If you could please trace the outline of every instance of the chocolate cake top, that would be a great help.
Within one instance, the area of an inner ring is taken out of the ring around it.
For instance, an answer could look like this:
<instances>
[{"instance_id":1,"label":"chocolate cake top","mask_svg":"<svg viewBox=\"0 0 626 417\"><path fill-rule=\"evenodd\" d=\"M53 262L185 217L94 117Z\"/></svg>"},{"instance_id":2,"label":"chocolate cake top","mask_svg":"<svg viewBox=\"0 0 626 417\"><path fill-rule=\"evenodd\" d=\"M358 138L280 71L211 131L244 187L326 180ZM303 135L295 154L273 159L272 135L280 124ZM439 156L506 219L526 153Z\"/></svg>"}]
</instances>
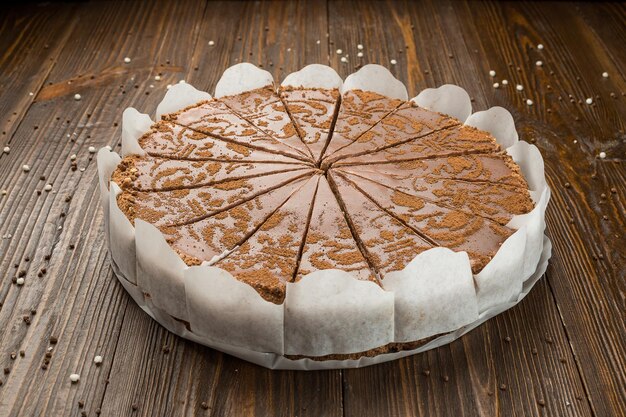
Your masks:
<instances>
[{"instance_id":1,"label":"chocolate cake top","mask_svg":"<svg viewBox=\"0 0 626 417\"><path fill-rule=\"evenodd\" d=\"M520 169L488 133L462 124L458 120L408 102L361 90L350 90L340 95L337 89L285 87L278 91L269 86L236 95L205 101L165 116L137 141L146 154L125 156L111 177L123 189L117 200L119 207L132 223L137 217L159 228L171 246L189 266L206 262L219 267L256 289L263 298L276 304L284 301L286 282L294 282L316 271L335 268L348 272L356 279L381 283L387 273L404 268L418 253L439 246L467 252L474 274L480 271L493 257L506 238L515 231L506 226L513 216L530 212L534 206Z\"/></svg>"}]
</instances>

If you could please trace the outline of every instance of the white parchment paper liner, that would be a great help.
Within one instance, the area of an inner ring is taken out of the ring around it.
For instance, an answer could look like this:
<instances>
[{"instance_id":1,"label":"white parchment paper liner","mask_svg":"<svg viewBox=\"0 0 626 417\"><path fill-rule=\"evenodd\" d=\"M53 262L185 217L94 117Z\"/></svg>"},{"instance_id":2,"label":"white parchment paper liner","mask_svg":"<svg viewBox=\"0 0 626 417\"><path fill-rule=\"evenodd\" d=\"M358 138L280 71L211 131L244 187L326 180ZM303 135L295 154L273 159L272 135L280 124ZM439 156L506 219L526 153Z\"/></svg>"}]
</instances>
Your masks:
<instances>
[{"instance_id":1,"label":"white parchment paper liner","mask_svg":"<svg viewBox=\"0 0 626 417\"><path fill-rule=\"evenodd\" d=\"M281 305L267 302L249 286L238 281L225 271L213 266L187 267L154 226L140 220L133 227L118 207L115 197L121 192L117 184L107 181L121 158L112 152L102 149L98 155L101 194L114 271L134 300L157 321L176 334L270 368L291 369L326 369L364 366L398 358L446 344L493 316L513 306L523 298L545 270L551 251L549 240L543 235L545 224L544 214L551 193L545 181L543 161L537 147L519 141L511 115L504 109L496 107L472 114L469 96L460 87L446 85L439 88L425 90L413 99L421 106L457 117L469 125L489 131L518 164L529 184L536 207L528 214L514 217L509 224L516 232L506 240L494 258L479 274L472 276L467 253L435 248L418 255L405 269L387 275L382 288L371 283L357 280L341 270L316 271L287 286L285 302ZM357 87L406 100L406 88L382 66L367 65L340 84L326 68L315 64L285 78L287 84L313 85L328 84L346 91ZM240 64L226 70L216 89L216 97L239 93L275 83L268 73L249 64ZM394 342L410 342L437 335L441 335L418 349L343 361L333 360L289 359L283 355L317 356L363 352ZM148 116L129 108L123 115L123 154L143 154L136 140L148 130L152 122ZM157 115L175 111L211 96L186 84L172 86L157 110ZM329 78L322 81L306 80L321 74Z\"/></svg>"}]
</instances>

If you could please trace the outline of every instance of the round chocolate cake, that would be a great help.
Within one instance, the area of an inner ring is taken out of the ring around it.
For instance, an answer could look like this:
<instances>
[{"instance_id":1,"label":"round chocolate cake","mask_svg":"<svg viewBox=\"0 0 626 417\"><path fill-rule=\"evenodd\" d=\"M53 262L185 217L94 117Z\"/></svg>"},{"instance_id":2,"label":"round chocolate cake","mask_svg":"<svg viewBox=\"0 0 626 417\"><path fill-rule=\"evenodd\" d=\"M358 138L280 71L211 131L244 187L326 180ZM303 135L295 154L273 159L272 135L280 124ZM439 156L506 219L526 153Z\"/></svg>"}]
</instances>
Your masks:
<instances>
[{"instance_id":1,"label":"round chocolate cake","mask_svg":"<svg viewBox=\"0 0 626 417\"><path fill-rule=\"evenodd\" d=\"M404 295L384 280L406 269L418 255L439 247L463 254L469 266L463 282L477 304L474 286L484 285L484 292L504 293L497 283L482 284L477 277L520 226L511 219L522 218L536 208L528 184L514 160L489 132L464 124L464 120L417 105L417 101L385 95L379 89L355 88L285 84L279 87L271 83L202 100L164 114L136 139L135 151L128 153L113 169L109 179L120 187L112 200L132 226L140 220L156 228L188 270L200 265L225 274L254 289L263 303L288 306L280 312L278 353L292 358L301 358L299 348L289 348L288 311L295 317L305 308L285 301L289 286L321 271L340 270L354 279L375 285L387 297L390 287L396 294L395 323L391 328L388 342L369 350L369 355L387 351L384 346L415 348L417 339L428 341L428 337L397 336L403 324L399 300ZM162 305L175 305L176 297L182 297L179 313L168 311L169 315L194 330L193 315L197 313L189 304L197 291L189 289L191 277L184 276L183 295L148 282L141 291L141 297L156 304L158 299L148 287L153 286L171 299ZM337 346L322 348L328 358L360 357ZM137 244L137 274L146 273L150 282L161 271L140 266L140 248ZM308 351L319 352L312 340L293 342ZM507 272L494 267L489 279ZM435 337L437 331L410 333ZM520 253L519 270L527 261ZM471 312L478 318L479 307L472 306ZM505 302L511 295L496 295ZM522 287L510 291L515 297Z\"/></svg>"}]
</instances>

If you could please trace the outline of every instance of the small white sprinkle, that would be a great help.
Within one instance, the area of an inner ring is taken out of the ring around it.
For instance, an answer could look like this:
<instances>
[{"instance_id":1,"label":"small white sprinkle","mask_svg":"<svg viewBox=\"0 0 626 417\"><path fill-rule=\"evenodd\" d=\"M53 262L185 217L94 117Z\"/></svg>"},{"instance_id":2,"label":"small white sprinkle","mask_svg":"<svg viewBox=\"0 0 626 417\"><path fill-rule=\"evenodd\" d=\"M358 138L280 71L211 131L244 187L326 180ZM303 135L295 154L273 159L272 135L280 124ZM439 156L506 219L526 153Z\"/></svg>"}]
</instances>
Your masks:
<instances>
[{"instance_id":1,"label":"small white sprinkle","mask_svg":"<svg viewBox=\"0 0 626 417\"><path fill-rule=\"evenodd\" d=\"M149 88L154 88L154 86L155 85L151 84L150 83Z\"/></svg>"},{"instance_id":2,"label":"small white sprinkle","mask_svg":"<svg viewBox=\"0 0 626 417\"><path fill-rule=\"evenodd\" d=\"M397 63L398 62L394 59L393 58L390 62L392 65L396 65Z\"/></svg>"},{"instance_id":3,"label":"small white sprinkle","mask_svg":"<svg viewBox=\"0 0 626 417\"><path fill-rule=\"evenodd\" d=\"M521 84L517 84L516 87L516 88L518 91L522 91L524 89L522 85Z\"/></svg>"},{"instance_id":4,"label":"small white sprinkle","mask_svg":"<svg viewBox=\"0 0 626 417\"><path fill-rule=\"evenodd\" d=\"M603 72L602 75L603 78L608 78L609 76L608 72Z\"/></svg>"},{"instance_id":5,"label":"small white sprinkle","mask_svg":"<svg viewBox=\"0 0 626 417\"><path fill-rule=\"evenodd\" d=\"M584 101L587 102L585 103L589 105L593 103L593 99L592 98L588 98Z\"/></svg>"},{"instance_id":6,"label":"small white sprinkle","mask_svg":"<svg viewBox=\"0 0 626 417\"><path fill-rule=\"evenodd\" d=\"M48 192L52 190L52 185L50 184L46 184L43 189L44 189L44 191Z\"/></svg>"},{"instance_id":7,"label":"small white sprinkle","mask_svg":"<svg viewBox=\"0 0 626 417\"><path fill-rule=\"evenodd\" d=\"M88 149L89 153L94 153L96 152L96 148L92 146L91 145Z\"/></svg>"},{"instance_id":8,"label":"small white sprinkle","mask_svg":"<svg viewBox=\"0 0 626 417\"><path fill-rule=\"evenodd\" d=\"M291 52L292 49L291 48L287 48L287 52Z\"/></svg>"},{"instance_id":9,"label":"small white sprinkle","mask_svg":"<svg viewBox=\"0 0 626 417\"><path fill-rule=\"evenodd\" d=\"M341 57L341 62L346 63L348 62L348 59L345 57Z\"/></svg>"},{"instance_id":10,"label":"small white sprinkle","mask_svg":"<svg viewBox=\"0 0 626 417\"><path fill-rule=\"evenodd\" d=\"M69 133L65 136L69 138L71 135Z\"/></svg>"},{"instance_id":11,"label":"small white sprinkle","mask_svg":"<svg viewBox=\"0 0 626 417\"><path fill-rule=\"evenodd\" d=\"M536 62L536 66L541 67L543 64L544 63L540 60L539 60L537 61Z\"/></svg>"},{"instance_id":12,"label":"small white sprinkle","mask_svg":"<svg viewBox=\"0 0 626 417\"><path fill-rule=\"evenodd\" d=\"M80 378L80 375L74 373L69 376L71 382L74 383L78 382Z\"/></svg>"},{"instance_id":13,"label":"small white sprinkle","mask_svg":"<svg viewBox=\"0 0 626 417\"><path fill-rule=\"evenodd\" d=\"M29 96L34 96L34 93L33 92L29 92Z\"/></svg>"},{"instance_id":14,"label":"small white sprinkle","mask_svg":"<svg viewBox=\"0 0 626 417\"><path fill-rule=\"evenodd\" d=\"M533 105L533 101L531 99L527 99L526 102L527 105L529 106Z\"/></svg>"},{"instance_id":15,"label":"small white sprinkle","mask_svg":"<svg viewBox=\"0 0 626 417\"><path fill-rule=\"evenodd\" d=\"M496 83L493 84L493 88L497 88L496 89L500 87L500 84L496 82Z\"/></svg>"},{"instance_id":16,"label":"small white sprinkle","mask_svg":"<svg viewBox=\"0 0 626 417\"><path fill-rule=\"evenodd\" d=\"M18 286L22 286L25 282L24 278L22 277L18 278L17 277L16 283Z\"/></svg>"},{"instance_id":17,"label":"small white sprinkle","mask_svg":"<svg viewBox=\"0 0 626 417\"><path fill-rule=\"evenodd\" d=\"M606 158L606 154L605 152L601 152L600 151L599 156L601 159L605 159Z\"/></svg>"},{"instance_id":18,"label":"small white sprinkle","mask_svg":"<svg viewBox=\"0 0 626 417\"><path fill-rule=\"evenodd\" d=\"M577 140L574 140L573 143L576 144L578 143Z\"/></svg>"},{"instance_id":19,"label":"small white sprinkle","mask_svg":"<svg viewBox=\"0 0 626 417\"><path fill-rule=\"evenodd\" d=\"M94 363L97 364L101 364L103 361L103 357L99 355L98 355L94 357Z\"/></svg>"},{"instance_id":20,"label":"small white sprinkle","mask_svg":"<svg viewBox=\"0 0 626 417\"><path fill-rule=\"evenodd\" d=\"M338 49L337 48L336 53L339 55L343 53L342 49Z\"/></svg>"},{"instance_id":21,"label":"small white sprinkle","mask_svg":"<svg viewBox=\"0 0 626 417\"><path fill-rule=\"evenodd\" d=\"M508 85L508 81L507 79L503 79L501 83L503 84L501 85Z\"/></svg>"},{"instance_id":22,"label":"small white sprinkle","mask_svg":"<svg viewBox=\"0 0 626 417\"><path fill-rule=\"evenodd\" d=\"M495 77L496 76L496 72L495 70L491 70L490 69L489 74L491 77Z\"/></svg>"},{"instance_id":23,"label":"small white sprinkle","mask_svg":"<svg viewBox=\"0 0 626 417\"><path fill-rule=\"evenodd\" d=\"M85 170L84 166L83 168L82 166L79 170L80 172L84 172Z\"/></svg>"},{"instance_id":24,"label":"small white sprinkle","mask_svg":"<svg viewBox=\"0 0 626 417\"><path fill-rule=\"evenodd\" d=\"M109 145L108 145L104 147L106 148L106 149L110 151L112 151L112 147Z\"/></svg>"},{"instance_id":25,"label":"small white sprinkle","mask_svg":"<svg viewBox=\"0 0 626 417\"><path fill-rule=\"evenodd\" d=\"M169 90L171 88L171 84L169 84L165 87Z\"/></svg>"},{"instance_id":26,"label":"small white sprinkle","mask_svg":"<svg viewBox=\"0 0 626 417\"><path fill-rule=\"evenodd\" d=\"M25 172L29 172L30 170L30 169L29 165L26 165L26 164L22 166L22 170Z\"/></svg>"},{"instance_id":27,"label":"small white sprinkle","mask_svg":"<svg viewBox=\"0 0 626 417\"><path fill-rule=\"evenodd\" d=\"M131 58L127 57L125 57L124 60L125 63L129 63L131 62Z\"/></svg>"},{"instance_id":28,"label":"small white sprinkle","mask_svg":"<svg viewBox=\"0 0 626 417\"><path fill-rule=\"evenodd\" d=\"M72 161L75 161L77 157L76 154L72 154L70 157L71 162Z\"/></svg>"},{"instance_id":29,"label":"small white sprinkle","mask_svg":"<svg viewBox=\"0 0 626 417\"><path fill-rule=\"evenodd\" d=\"M320 45L318 44L321 44L321 42L322 41L318 40L317 39L316 44Z\"/></svg>"},{"instance_id":30,"label":"small white sprinkle","mask_svg":"<svg viewBox=\"0 0 626 417\"><path fill-rule=\"evenodd\" d=\"M155 81L159 81L161 80L161 76L160 75L156 75L154 78Z\"/></svg>"},{"instance_id":31,"label":"small white sprinkle","mask_svg":"<svg viewBox=\"0 0 626 417\"><path fill-rule=\"evenodd\" d=\"M82 97L81 96L81 95L77 93L77 94L74 95L74 100L79 101L80 101Z\"/></svg>"},{"instance_id":32,"label":"small white sprinkle","mask_svg":"<svg viewBox=\"0 0 626 417\"><path fill-rule=\"evenodd\" d=\"M537 47L537 49L542 50L544 49L544 45L542 44L538 44Z\"/></svg>"},{"instance_id":33,"label":"small white sprinkle","mask_svg":"<svg viewBox=\"0 0 626 417\"><path fill-rule=\"evenodd\" d=\"M360 58L364 56L363 52L358 52L357 54L357 58L358 57Z\"/></svg>"},{"instance_id":34,"label":"small white sprinkle","mask_svg":"<svg viewBox=\"0 0 626 417\"><path fill-rule=\"evenodd\" d=\"M62 230L62 226L60 224L57 228L57 230L60 230L58 231Z\"/></svg>"},{"instance_id":35,"label":"small white sprinkle","mask_svg":"<svg viewBox=\"0 0 626 417\"><path fill-rule=\"evenodd\" d=\"M215 44L216 43L212 40L211 39L208 43L209 46L214 46Z\"/></svg>"},{"instance_id":36,"label":"small white sprinkle","mask_svg":"<svg viewBox=\"0 0 626 417\"><path fill-rule=\"evenodd\" d=\"M179 84L184 84L187 82L183 79L182 78L179 82Z\"/></svg>"},{"instance_id":37,"label":"small white sprinkle","mask_svg":"<svg viewBox=\"0 0 626 417\"><path fill-rule=\"evenodd\" d=\"M358 44L357 47L358 50L363 50L363 48L364 48L362 44Z\"/></svg>"},{"instance_id":38,"label":"small white sprinkle","mask_svg":"<svg viewBox=\"0 0 626 417\"><path fill-rule=\"evenodd\" d=\"M10 151L10 147L6 146L3 148L3 152L6 154L8 154Z\"/></svg>"}]
</instances>

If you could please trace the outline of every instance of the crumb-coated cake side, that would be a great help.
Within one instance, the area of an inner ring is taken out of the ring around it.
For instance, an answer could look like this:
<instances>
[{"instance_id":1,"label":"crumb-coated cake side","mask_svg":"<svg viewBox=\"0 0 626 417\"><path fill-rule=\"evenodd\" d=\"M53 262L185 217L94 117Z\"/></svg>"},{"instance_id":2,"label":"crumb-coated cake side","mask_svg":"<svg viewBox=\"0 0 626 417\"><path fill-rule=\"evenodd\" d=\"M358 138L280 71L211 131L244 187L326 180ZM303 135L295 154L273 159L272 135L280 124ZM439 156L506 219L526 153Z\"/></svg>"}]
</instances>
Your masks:
<instances>
[{"instance_id":1,"label":"crumb-coated cake side","mask_svg":"<svg viewBox=\"0 0 626 417\"><path fill-rule=\"evenodd\" d=\"M287 283L296 282L317 270L340 269L359 279L382 285L387 274L404 269L417 255L436 246L467 252L474 275L490 262L506 239L516 231L506 226L514 216L530 212L534 207L526 181L512 158L500 148L491 134L466 125L449 116L426 109L410 101L396 100L371 91L311 88L267 86L243 93L204 101L165 116L137 141L146 154L125 156L110 178L122 188L116 202L131 223L140 218L160 229L168 243L187 265L211 264L228 272L236 279L253 287L265 300L278 304L284 302ZM410 344L385 346L362 355L398 350L426 342L417 341Z\"/></svg>"}]
</instances>

